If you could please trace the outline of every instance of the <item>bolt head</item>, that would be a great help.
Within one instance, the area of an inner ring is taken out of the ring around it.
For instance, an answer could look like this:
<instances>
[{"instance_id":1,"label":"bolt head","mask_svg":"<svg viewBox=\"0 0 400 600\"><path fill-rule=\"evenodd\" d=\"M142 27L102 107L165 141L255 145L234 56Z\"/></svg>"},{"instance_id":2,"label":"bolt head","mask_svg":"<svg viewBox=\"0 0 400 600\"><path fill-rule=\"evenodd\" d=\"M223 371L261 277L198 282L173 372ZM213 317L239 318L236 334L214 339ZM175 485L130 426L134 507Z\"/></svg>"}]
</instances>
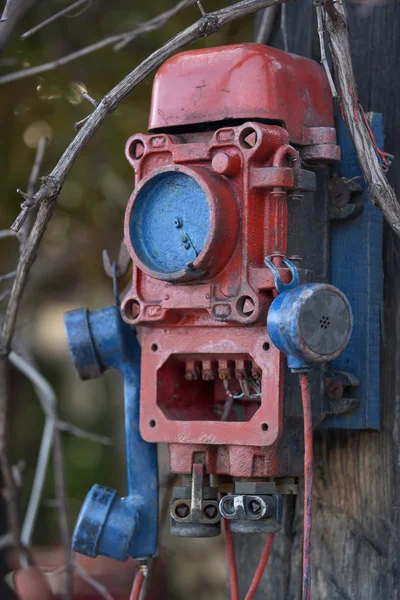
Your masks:
<instances>
[{"instance_id":1,"label":"bolt head","mask_svg":"<svg viewBox=\"0 0 400 600\"><path fill-rule=\"evenodd\" d=\"M211 504L204 506L203 512L206 517L210 519L214 519L217 515L218 514L218 510L216 506L212 504Z\"/></svg>"},{"instance_id":2,"label":"bolt head","mask_svg":"<svg viewBox=\"0 0 400 600\"><path fill-rule=\"evenodd\" d=\"M179 504L175 507L175 513L180 519L185 518L189 515L190 511L190 509L188 505L183 503Z\"/></svg>"}]
</instances>

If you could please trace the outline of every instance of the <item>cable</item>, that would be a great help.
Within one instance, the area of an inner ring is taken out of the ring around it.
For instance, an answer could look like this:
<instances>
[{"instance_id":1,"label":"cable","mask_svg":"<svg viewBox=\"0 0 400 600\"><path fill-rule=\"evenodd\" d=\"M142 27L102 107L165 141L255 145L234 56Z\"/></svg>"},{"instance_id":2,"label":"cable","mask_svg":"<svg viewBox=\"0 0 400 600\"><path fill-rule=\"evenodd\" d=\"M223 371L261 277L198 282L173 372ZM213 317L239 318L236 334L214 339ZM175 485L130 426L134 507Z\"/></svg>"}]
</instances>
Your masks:
<instances>
[{"instance_id":1,"label":"cable","mask_svg":"<svg viewBox=\"0 0 400 600\"><path fill-rule=\"evenodd\" d=\"M145 577L142 571L140 569L136 574L133 584L130 596L130 600L139 600Z\"/></svg>"},{"instance_id":2,"label":"cable","mask_svg":"<svg viewBox=\"0 0 400 600\"><path fill-rule=\"evenodd\" d=\"M270 533L267 537L266 543L258 565L249 589L245 597L245 600L252 600L261 580L269 559L275 535Z\"/></svg>"},{"instance_id":3,"label":"cable","mask_svg":"<svg viewBox=\"0 0 400 600\"><path fill-rule=\"evenodd\" d=\"M304 419L304 444L305 448L304 461L304 522L303 545L303 571L302 600L311 600L311 539L312 517L312 499L313 477L313 448L312 425L312 415L309 383L306 373L300 373L300 383L302 399Z\"/></svg>"},{"instance_id":4,"label":"cable","mask_svg":"<svg viewBox=\"0 0 400 600\"><path fill-rule=\"evenodd\" d=\"M231 532L228 519L223 518L223 523L225 538L226 551L228 568L228 572L230 595L231 600L240 600L237 568L235 554L234 544L232 532Z\"/></svg>"}]
</instances>

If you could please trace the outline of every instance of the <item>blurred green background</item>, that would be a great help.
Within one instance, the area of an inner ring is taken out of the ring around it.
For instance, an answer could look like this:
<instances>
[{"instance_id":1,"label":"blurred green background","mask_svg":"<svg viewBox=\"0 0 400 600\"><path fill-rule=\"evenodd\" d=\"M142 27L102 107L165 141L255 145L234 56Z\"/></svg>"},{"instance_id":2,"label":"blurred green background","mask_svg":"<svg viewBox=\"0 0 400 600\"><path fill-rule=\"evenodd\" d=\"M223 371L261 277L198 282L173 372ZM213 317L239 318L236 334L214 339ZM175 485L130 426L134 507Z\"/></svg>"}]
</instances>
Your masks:
<instances>
[{"instance_id":1,"label":"blurred green background","mask_svg":"<svg viewBox=\"0 0 400 600\"><path fill-rule=\"evenodd\" d=\"M85 429L112 437L113 443L110 448L63 433L66 462L71 523L74 523L84 496L94 482L118 488L123 494L125 487L123 400L119 376L111 373L102 379L83 383L79 381L69 360L63 329L63 312L83 305L95 309L112 302L112 286L102 269L101 250L106 247L114 257L121 241L124 210L134 184L132 171L124 156L124 142L135 132L146 131L152 82L149 77L119 107L95 135L70 172L43 240L26 289L18 321L14 346L29 352L57 392L61 417ZM21 198L16 192L17 188L25 189L39 139L45 134L50 138L41 171L43 176L51 170L75 134L74 124L92 111L92 105L80 95L83 88L97 101L156 48L201 16L195 3L169 20L161 29L142 35L120 52L114 52L111 46L41 75L0 86L0 119L2 140L0 147L1 198L0 229L7 229L18 214ZM113 34L130 30L174 5L174 0L146 2L94 0L84 13L74 18L62 17L25 41L20 40L21 34L69 4L66 0L37 1L16 28L6 48L0 55L0 75L57 59ZM224 598L225 567L222 537L215 540L174 540L165 532L160 543L167 549L167 568L171 598ZM32 386L14 370L11 381L11 449L13 463L24 460L22 506L26 506L35 468L44 419ZM54 546L59 543L58 520L52 472L50 468L34 538L35 546ZM223 28L221 32L197 43L198 47L253 40L254 17L250 16ZM1 274L14 270L18 256L18 244L14 238L1 239ZM206 11L226 6L230 2L203 0ZM0 283L0 294L8 288L9 281ZM7 298L0 304L0 313L4 313ZM161 451L165 471L165 449Z\"/></svg>"}]
</instances>

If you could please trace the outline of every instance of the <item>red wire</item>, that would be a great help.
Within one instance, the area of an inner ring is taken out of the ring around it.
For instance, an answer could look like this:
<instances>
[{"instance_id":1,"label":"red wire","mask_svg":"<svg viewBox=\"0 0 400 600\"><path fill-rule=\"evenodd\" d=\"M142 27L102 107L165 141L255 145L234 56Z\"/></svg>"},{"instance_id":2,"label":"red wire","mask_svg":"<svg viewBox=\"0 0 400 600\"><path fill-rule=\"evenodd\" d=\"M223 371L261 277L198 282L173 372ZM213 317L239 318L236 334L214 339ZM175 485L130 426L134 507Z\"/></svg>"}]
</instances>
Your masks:
<instances>
[{"instance_id":1,"label":"red wire","mask_svg":"<svg viewBox=\"0 0 400 600\"><path fill-rule=\"evenodd\" d=\"M224 529L226 550L228 569L229 586L230 590L230 596L231 600L240 600L237 567L236 562L234 545L233 536L229 526L229 520L223 518L223 523Z\"/></svg>"},{"instance_id":2,"label":"red wire","mask_svg":"<svg viewBox=\"0 0 400 600\"><path fill-rule=\"evenodd\" d=\"M130 600L139 600L141 592L145 578L142 572L138 571L136 574L133 584L130 596Z\"/></svg>"},{"instance_id":3,"label":"red wire","mask_svg":"<svg viewBox=\"0 0 400 600\"><path fill-rule=\"evenodd\" d=\"M245 597L245 600L252 600L261 580L269 558L271 551L275 535L270 533L267 537L266 543L257 568L252 581L249 589Z\"/></svg>"},{"instance_id":4,"label":"red wire","mask_svg":"<svg viewBox=\"0 0 400 600\"><path fill-rule=\"evenodd\" d=\"M300 374L300 382L303 408L304 418L304 444L305 448L304 463L304 523L303 546L303 575L302 600L311 600L311 539L312 517L312 498L313 476L313 447L312 424L312 415L309 383L306 373Z\"/></svg>"}]
</instances>

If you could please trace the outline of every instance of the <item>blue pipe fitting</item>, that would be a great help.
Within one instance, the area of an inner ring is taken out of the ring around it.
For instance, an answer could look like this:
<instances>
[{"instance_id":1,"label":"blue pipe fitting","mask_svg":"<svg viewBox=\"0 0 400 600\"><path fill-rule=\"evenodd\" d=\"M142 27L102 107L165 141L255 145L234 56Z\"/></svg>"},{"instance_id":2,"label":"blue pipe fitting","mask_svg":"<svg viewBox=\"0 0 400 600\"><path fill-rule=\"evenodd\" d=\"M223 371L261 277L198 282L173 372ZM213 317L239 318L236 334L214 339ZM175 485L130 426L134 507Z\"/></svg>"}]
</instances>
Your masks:
<instances>
[{"instance_id":1,"label":"blue pipe fitting","mask_svg":"<svg viewBox=\"0 0 400 600\"><path fill-rule=\"evenodd\" d=\"M81 379L91 379L101 376L107 369L118 369L124 380L126 452L127 457L128 495L121 499L116 490L95 484L90 490L81 509L75 529L72 542L73 550L93 558L100 554L123 562L129 557L146 559L155 554L157 545L158 510L158 473L156 444L147 443L141 438L139 430L140 369L140 349L134 329L122 321L118 308L112 306L91 312L85 309L74 310L65 314L65 326L70 352L75 367Z\"/></svg>"},{"instance_id":2,"label":"blue pipe fitting","mask_svg":"<svg viewBox=\"0 0 400 600\"><path fill-rule=\"evenodd\" d=\"M345 295L337 288L328 284L309 283L300 285L277 296L270 306L267 319L267 330L273 344L281 351L287 354L289 368L295 372L309 370L314 363L326 362L334 359L344 350L351 336L353 322L351 307Z\"/></svg>"}]
</instances>

